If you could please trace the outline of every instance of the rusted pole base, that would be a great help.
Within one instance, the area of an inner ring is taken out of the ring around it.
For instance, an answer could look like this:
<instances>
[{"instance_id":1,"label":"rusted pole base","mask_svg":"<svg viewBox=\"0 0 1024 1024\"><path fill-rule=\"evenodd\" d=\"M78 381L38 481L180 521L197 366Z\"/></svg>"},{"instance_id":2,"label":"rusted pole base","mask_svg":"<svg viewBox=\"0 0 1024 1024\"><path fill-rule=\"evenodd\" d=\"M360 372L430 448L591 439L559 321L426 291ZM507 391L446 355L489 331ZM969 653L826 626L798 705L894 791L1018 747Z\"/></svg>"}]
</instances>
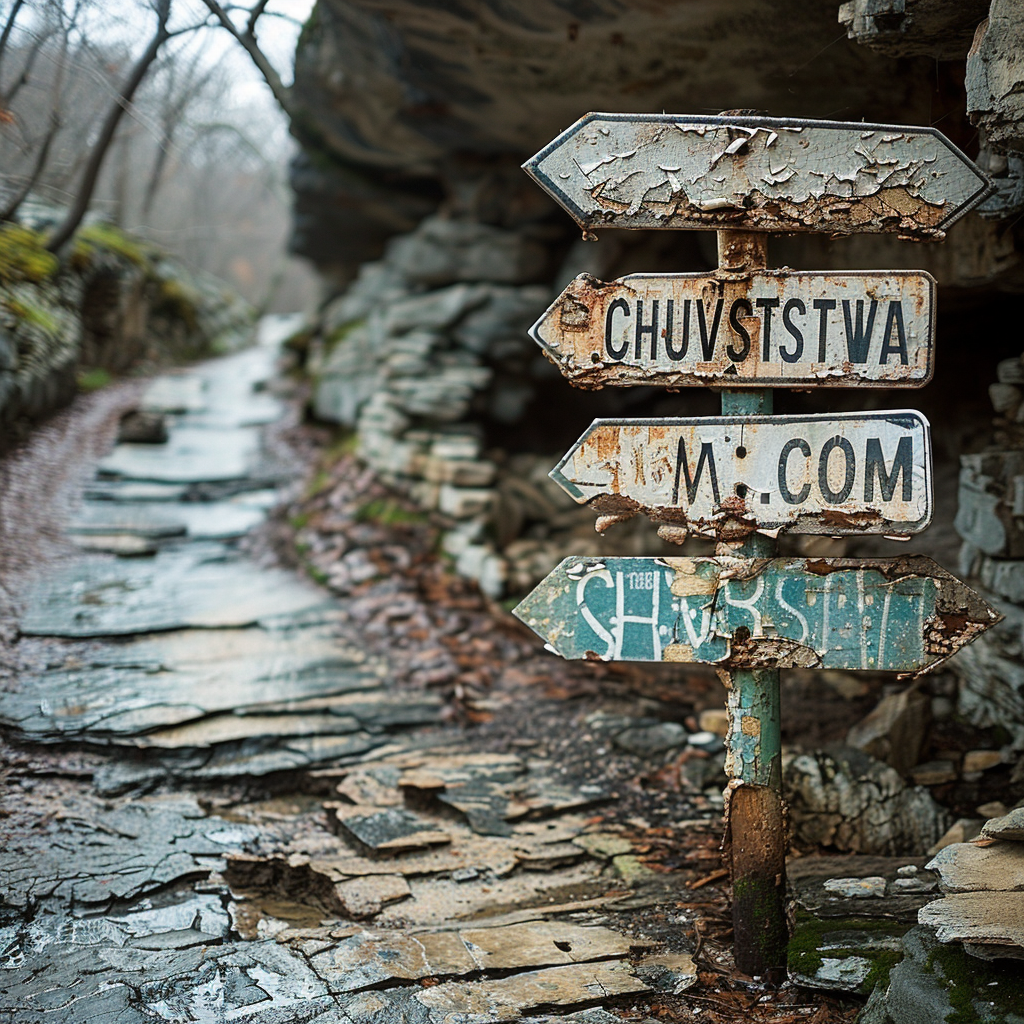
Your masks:
<instances>
[{"instance_id":1,"label":"rusted pole base","mask_svg":"<svg viewBox=\"0 0 1024 1024\"><path fill-rule=\"evenodd\" d=\"M726 842L730 856L733 881L734 954L737 968L747 975L774 978L785 972L788 935L785 908L785 843L779 840L785 836L786 823L783 802L779 794L767 786L733 781L728 792Z\"/></svg>"},{"instance_id":2,"label":"rusted pole base","mask_svg":"<svg viewBox=\"0 0 1024 1024\"><path fill-rule=\"evenodd\" d=\"M788 936L785 908L785 857L787 841L781 778L780 692L778 670L740 670L722 675L730 691L728 705L730 722L726 768L730 780L726 808L726 859L733 885L734 954L737 968L746 974L775 979L785 972ZM743 274L767 266L767 236L751 232L719 231L718 236L719 271ZM722 415L764 415L772 413L773 399L771 390L722 390ZM737 540L720 542L717 554L750 557L770 557L777 553L777 541L756 532Z\"/></svg>"}]
</instances>

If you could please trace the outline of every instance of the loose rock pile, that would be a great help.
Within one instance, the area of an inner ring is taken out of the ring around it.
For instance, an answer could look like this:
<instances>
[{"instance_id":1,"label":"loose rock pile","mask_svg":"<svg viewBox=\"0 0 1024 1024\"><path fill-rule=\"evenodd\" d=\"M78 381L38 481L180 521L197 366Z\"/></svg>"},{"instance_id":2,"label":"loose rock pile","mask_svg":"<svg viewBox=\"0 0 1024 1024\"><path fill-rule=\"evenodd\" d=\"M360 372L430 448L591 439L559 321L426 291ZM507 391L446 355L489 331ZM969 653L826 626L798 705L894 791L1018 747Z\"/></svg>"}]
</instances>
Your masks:
<instances>
[{"instance_id":1,"label":"loose rock pile","mask_svg":"<svg viewBox=\"0 0 1024 1024\"><path fill-rule=\"evenodd\" d=\"M503 591L508 568L482 535L495 501L496 464L483 456L480 427L462 421L483 400L489 417L504 423L515 423L532 396L524 333L549 300L548 287L530 283L547 262L543 247L527 233L506 231L486 225L433 218L424 222L415 232L392 241L382 262L365 264L352 287L324 311L320 341L312 354L311 369L319 378L314 402L317 416L357 429L360 456L387 481L407 489L422 507L440 511L457 524L446 544L465 574L479 580L485 591L495 596ZM493 387L496 366L500 383Z\"/></svg>"},{"instance_id":2,"label":"loose rock pile","mask_svg":"<svg viewBox=\"0 0 1024 1024\"><path fill-rule=\"evenodd\" d=\"M326 307L309 355L309 369L317 381L313 409L317 417L355 429L359 455L385 482L408 493L421 508L438 511L452 523L442 542L461 575L476 580L489 596L526 589L549 571L567 549L581 555L599 553L592 518L546 478L559 456L485 451L485 425L510 426L520 422L541 381L557 374L527 337L527 330L551 300L552 289L534 281L545 274L548 258L540 229L505 230L484 224L436 217L425 220L413 233L392 240L382 261L364 264L352 287ZM637 526L615 534L612 552L605 541L602 553L653 553L664 548L653 535L637 546Z\"/></svg>"}]
</instances>

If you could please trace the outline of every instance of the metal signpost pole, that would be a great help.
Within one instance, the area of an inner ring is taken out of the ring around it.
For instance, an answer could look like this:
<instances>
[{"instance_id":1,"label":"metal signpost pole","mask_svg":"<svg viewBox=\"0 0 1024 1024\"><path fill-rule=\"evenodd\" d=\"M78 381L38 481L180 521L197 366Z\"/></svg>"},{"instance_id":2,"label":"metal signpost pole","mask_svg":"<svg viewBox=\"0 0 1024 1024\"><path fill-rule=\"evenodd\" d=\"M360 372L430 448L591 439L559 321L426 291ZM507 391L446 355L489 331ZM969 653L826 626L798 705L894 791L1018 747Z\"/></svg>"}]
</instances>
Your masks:
<instances>
[{"instance_id":1,"label":"metal signpost pole","mask_svg":"<svg viewBox=\"0 0 1024 1024\"><path fill-rule=\"evenodd\" d=\"M729 779L726 840L733 891L734 947L737 967L748 974L760 976L785 968L788 933L785 911L785 816L782 796L780 671L740 669L721 673L729 689L727 704L729 716L726 769ZM767 267L767 235L748 232L718 231L719 269L741 274ZM770 389L722 390L721 411L723 416L770 415L773 411L773 393ZM737 541L719 541L715 554L760 558L773 557L777 552L777 540L760 533L752 533Z\"/></svg>"}]
</instances>

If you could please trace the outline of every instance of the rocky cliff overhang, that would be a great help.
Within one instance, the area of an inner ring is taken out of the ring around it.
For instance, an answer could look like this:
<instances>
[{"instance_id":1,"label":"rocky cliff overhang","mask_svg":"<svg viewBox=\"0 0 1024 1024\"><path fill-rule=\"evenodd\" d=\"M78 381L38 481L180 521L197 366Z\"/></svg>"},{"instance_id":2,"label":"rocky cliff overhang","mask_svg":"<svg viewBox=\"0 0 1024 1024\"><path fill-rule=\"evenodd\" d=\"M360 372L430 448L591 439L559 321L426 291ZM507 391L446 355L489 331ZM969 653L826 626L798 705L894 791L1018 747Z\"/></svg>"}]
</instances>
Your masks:
<instances>
[{"instance_id":1,"label":"rocky cliff overhang","mask_svg":"<svg viewBox=\"0 0 1024 1024\"><path fill-rule=\"evenodd\" d=\"M970 148L975 131L963 114L963 69L935 71L935 41L919 43L914 56L896 58L850 39L834 5L789 0L705 0L667 5L640 0L464 0L460 3L406 0L319 0L297 48L294 95L300 113L292 128L304 149L292 179L298 199L293 249L325 268L348 267L378 255L387 236L408 230L444 200L482 221L510 228L555 214L555 207L525 180L517 165L588 110L699 113L754 107L776 115L927 124L949 109L941 128L957 143ZM958 13L957 55L964 59L982 10L968 17Z\"/></svg>"}]
</instances>

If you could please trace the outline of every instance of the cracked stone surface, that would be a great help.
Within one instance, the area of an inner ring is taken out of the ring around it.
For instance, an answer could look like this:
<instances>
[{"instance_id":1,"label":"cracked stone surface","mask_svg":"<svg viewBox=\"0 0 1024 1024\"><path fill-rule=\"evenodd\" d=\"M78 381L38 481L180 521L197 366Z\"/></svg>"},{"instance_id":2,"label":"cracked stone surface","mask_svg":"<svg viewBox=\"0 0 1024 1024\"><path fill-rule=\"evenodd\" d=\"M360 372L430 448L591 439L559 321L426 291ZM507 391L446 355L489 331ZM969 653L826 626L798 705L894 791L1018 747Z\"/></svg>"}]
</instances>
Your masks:
<instances>
[{"instance_id":1,"label":"cracked stone surface","mask_svg":"<svg viewBox=\"0 0 1024 1024\"><path fill-rule=\"evenodd\" d=\"M158 553L153 559L86 560L75 562L44 578L30 593L20 627L23 634L41 636L92 637L120 635L195 627L212 628L250 625L266 619L304 613L325 604L325 597L317 588L284 571L260 568L239 558L220 545L211 542Z\"/></svg>"},{"instance_id":2,"label":"cracked stone surface","mask_svg":"<svg viewBox=\"0 0 1024 1024\"><path fill-rule=\"evenodd\" d=\"M265 485L279 471L265 453L261 428L282 416L282 402L255 388L273 372L274 346L265 346L160 378L146 389L141 407L166 414L168 443L116 446L68 526L68 537L95 550L68 554L24 595L20 626L34 659L13 685L0 692L0 725L7 738L59 766L48 776L20 773L0 797L0 1020L21 1024L229 1020L253 1024L472 1024L505 1020L574 1024L615 1024L608 1000L684 990L697 978L688 955L627 927L624 914L680 897L679 880L644 870L649 893L630 890L617 862L636 858L633 841L596 812L614 796L599 774L570 778L543 756L466 748L465 733L445 722L445 700L429 688L402 689L387 658L369 654L342 601L294 573L259 565L236 539L264 519L277 494ZM260 799L244 797L258 781Z\"/></svg>"},{"instance_id":3,"label":"cracked stone surface","mask_svg":"<svg viewBox=\"0 0 1024 1024\"><path fill-rule=\"evenodd\" d=\"M25 908L51 896L70 904L102 904L113 899L126 900L187 877L208 874L209 868L200 858L220 858L228 849L207 836L224 828L224 822L207 816L193 800L171 798L135 801L115 810L82 817L68 815L56 820L41 819L34 830L8 838L0 852L0 907Z\"/></svg>"}]
</instances>

